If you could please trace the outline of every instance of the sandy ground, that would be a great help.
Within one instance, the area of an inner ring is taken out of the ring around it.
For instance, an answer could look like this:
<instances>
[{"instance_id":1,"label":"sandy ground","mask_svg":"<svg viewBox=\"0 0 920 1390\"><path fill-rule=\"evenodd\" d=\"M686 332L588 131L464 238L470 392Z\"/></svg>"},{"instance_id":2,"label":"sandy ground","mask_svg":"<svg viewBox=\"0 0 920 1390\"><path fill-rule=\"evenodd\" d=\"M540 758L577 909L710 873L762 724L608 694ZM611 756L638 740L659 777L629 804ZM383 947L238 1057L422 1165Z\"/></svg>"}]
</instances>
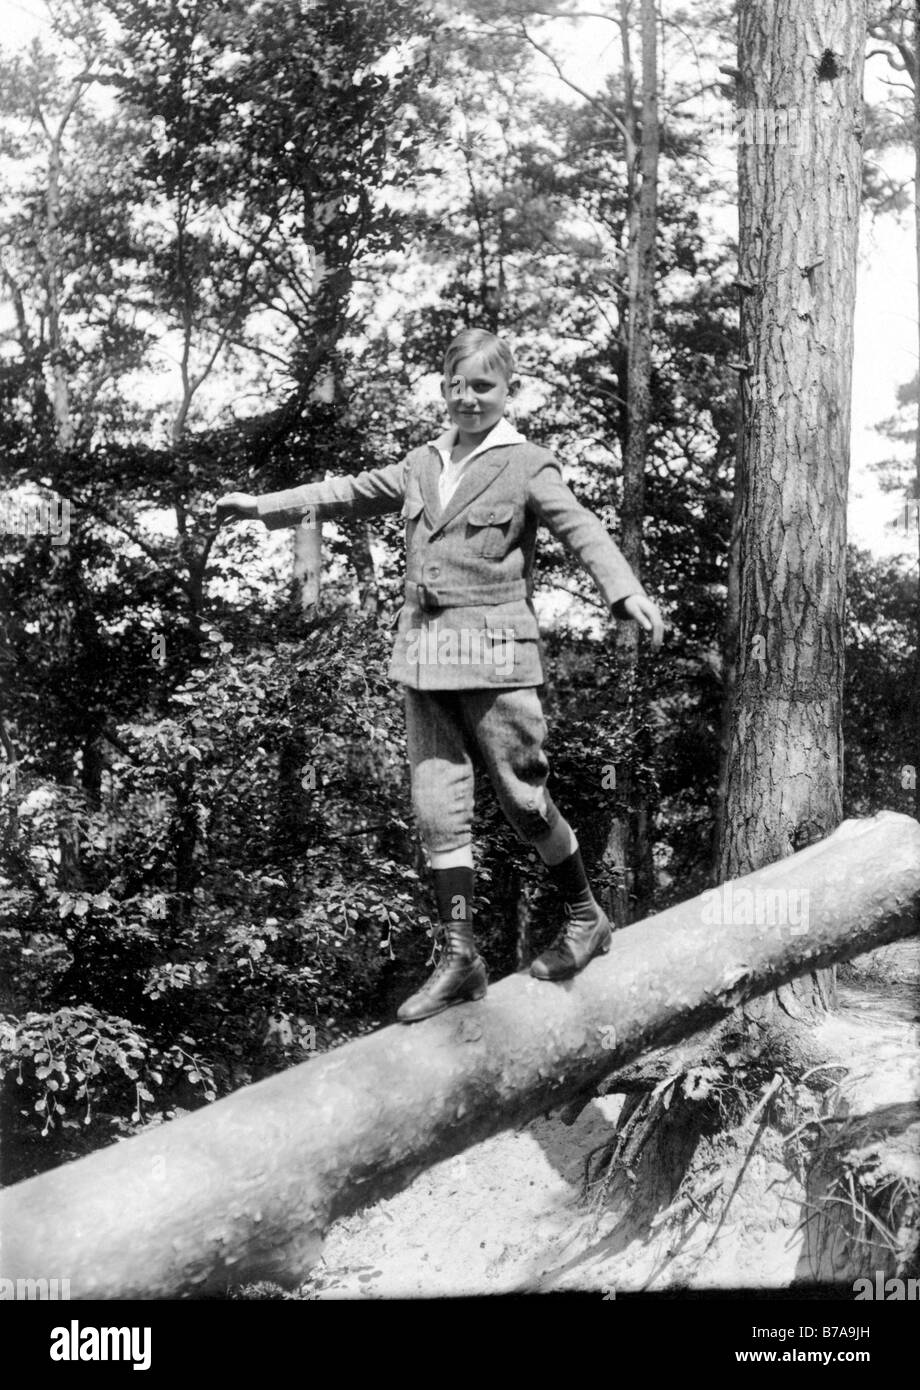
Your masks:
<instances>
[{"instance_id":1,"label":"sandy ground","mask_svg":"<svg viewBox=\"0 0 920 1390\"><path fill-rule=\"evenodd\" d=\"M580 1196L586 1155L613 1135L623 1097L611 1096L592 1101L570 1128L555 1116L495 1137L425 1172L404 1192L333 1226L327 1238L323 1259L300 1296L323 1299L404 1298L578 1289L595 1291L607 1298L638 1289L783 1287L815 1280L814 1260L805 1248L803 1227L808 1195L787 1161L781 1135L767 1127L748 1153L755 1126L700 1141L684 1189L694 1192L700 1205L685 1201L673 1217L641 1201L618 1211L609 1204L597 1219ZM917 1027L920 941L885 947L854 964L840 990L842 1008L820 1026L821 1040L841 1062L841 1093L851 1114L869 1113L884 1105L916 1101L920 1095L920 1032ZM835 1277L853 1279L853 1269L841 1267Z\"/></svg>"}]
</instances>

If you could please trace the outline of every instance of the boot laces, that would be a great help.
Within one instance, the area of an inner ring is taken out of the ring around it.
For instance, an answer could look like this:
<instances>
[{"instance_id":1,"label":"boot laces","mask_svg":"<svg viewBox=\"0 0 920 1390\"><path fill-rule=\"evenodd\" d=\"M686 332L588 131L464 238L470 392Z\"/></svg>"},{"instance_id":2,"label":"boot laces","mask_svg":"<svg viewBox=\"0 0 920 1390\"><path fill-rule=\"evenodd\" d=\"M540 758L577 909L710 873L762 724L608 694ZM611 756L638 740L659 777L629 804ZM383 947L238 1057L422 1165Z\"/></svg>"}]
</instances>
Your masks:
<instances>
[{"instance_id":1,"label":"boot laces","mask_svg":"<svg viewBox=\"0 0 920 1390\"><path fill-rule=\"evenodd\" d=\"M438 942L435 946L434 969L431 977L431 981L445 973L450 965L451 955L449 948L449 944Z\"/></svg>"},{"instance_id":2,"label":"boot laces","mask_svg":"<svg viewBox=\"0 0 920 1390\"><path fill-rule=\"evenodd\" d=\"M564 926L560 929L552 943L551 949L559 949L577 940L581 924L575 923L573 907L568 903L563 903L563 909L566 919Z\"/></svg>"},{"instance_id":3,"label":"boot laces","mask_svg":"<svg viewBox=\"0 0 920 1390\"><path fill-rule=\"evenodd\" d=\"M434 970L432 979L446 971L452 960L462 958L466 953L462 950L460 941L455 942L449 928L444 928L436 935L431 959L434 963Z\"/></svg>"}]
</instances>

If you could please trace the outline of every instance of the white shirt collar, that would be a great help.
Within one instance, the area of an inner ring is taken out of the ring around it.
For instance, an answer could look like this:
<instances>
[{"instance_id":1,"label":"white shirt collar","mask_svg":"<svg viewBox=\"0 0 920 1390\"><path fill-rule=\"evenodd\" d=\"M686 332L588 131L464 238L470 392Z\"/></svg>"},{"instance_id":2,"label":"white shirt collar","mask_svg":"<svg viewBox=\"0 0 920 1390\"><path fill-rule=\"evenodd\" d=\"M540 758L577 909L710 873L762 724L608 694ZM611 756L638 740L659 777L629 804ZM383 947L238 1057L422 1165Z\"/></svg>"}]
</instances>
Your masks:
<instances>
[{"instance_id":1,"label":"white shirt collar","mask_svg":"<svg viewBox=\"0 0 920 1390\"><path fill-rule=\"evenodd\" d=\"M476 455L494 447L516 443L525 443L525 439L504 416L488 433L480 444L460 461L465 464ZM450 453L457 440L459 431L457 427L451 426L441 436L429 442L440 454L445 464L450 463Z\"/></svg>"}]
</instances>

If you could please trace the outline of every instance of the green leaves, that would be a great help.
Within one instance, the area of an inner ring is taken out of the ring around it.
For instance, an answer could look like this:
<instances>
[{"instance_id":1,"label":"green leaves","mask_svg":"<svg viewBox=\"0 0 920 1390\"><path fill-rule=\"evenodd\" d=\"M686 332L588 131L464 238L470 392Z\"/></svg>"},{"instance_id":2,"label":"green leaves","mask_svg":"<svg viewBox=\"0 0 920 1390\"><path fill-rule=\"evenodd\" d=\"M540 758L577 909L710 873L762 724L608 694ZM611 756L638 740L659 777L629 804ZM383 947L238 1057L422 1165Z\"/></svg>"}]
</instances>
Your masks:
<instances>
[{"instance_id":1,"label":"green leaves","mask_svg":"<svg viewBox=\"0 0 920 1390\"><path fill-rule=\"evenodd\" d=\"M16 1114L41 1116L40 1136L44 1139L93 1125L97 1143L108 1140L113 1119L122 1122L129 1110L132 1122L139 1125L148 1117L143 1106L160 1104L161 1110L169 1103L164 1093L164 1072L171 1070L175 1092L176 1076L202 1091L206 1100L217 1095L212 1069L191 1052L196 1045L191 1036L182 1040L188 1047L176 1045L161 1052L126 1019L101 1013L88 1006L60 1009L48 1014L29 1013L17 1023L5 1018L0 1025L0 1088L8 1105L11 1083L24 1089L14 1093Z\"/></svg>"}]
</instances>

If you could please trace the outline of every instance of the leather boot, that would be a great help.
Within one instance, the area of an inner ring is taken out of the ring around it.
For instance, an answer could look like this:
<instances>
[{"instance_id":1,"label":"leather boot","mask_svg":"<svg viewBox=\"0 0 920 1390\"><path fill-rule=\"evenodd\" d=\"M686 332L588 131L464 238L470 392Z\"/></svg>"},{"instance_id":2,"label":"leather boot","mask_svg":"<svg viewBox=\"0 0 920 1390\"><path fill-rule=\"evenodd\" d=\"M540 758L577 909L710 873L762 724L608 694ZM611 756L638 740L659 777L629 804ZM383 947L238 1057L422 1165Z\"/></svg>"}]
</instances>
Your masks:
<instances>
[{"instance_id":1,"label":"leather boot","mask_svg":"<svg viewBox=\"0 0 920 1390\"><path fill-rule=\"evenodd\" d=\"M593 957L609 952L611 938L611 928L608 918L589 892L575 902L564 904L568 921L554 941L531 965L530 972L535 978L552 981L570 978L583 969Z\"/></svg>"},{"instance_id":2,"label":"leather boot","mask_svg":"<svg viewBox=\"0 0 920 1390\"><path fill-rule=\"evenodd\" d=\"M423 987L402 1004L396 1013L399 1022L410 1023L430 1017L456 1004L483 998L487 988L487 973L485 965L476 950L471 923L462 921L441 923L441 955L432 975Z\"/></svg>"}]
</instances>

